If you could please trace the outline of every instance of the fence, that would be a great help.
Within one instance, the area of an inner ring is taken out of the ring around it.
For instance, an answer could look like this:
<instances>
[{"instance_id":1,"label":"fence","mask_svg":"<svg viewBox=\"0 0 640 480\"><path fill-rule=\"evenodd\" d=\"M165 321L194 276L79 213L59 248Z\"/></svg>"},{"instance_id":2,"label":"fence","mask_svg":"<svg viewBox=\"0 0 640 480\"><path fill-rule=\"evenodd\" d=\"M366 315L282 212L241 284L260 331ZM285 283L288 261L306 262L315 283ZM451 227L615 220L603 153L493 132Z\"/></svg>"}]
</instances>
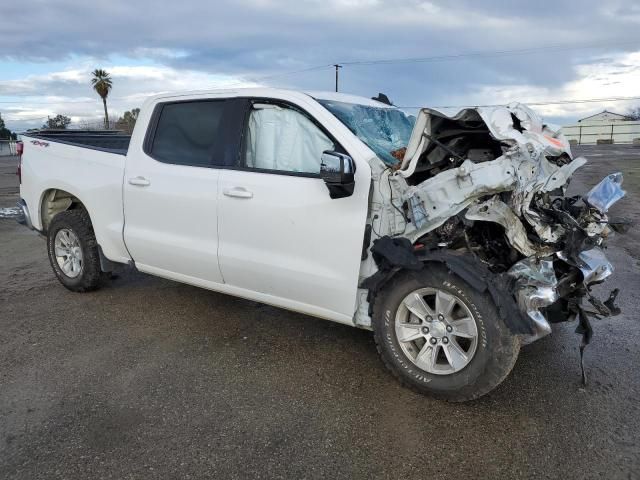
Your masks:
<instances>
[{"instance_id":1,"label":"fence","mask_svg":"<svg viewBox=\"0 0 640 480\"><path fill-rule=\"evenodd\" d=\"M571 143L584 144L610 143L619 144L623 144L640 143L640 122L628 122L626 121L608 124L601 124L573 125L562 127L562 132Z\"/></svg>"},{"instance_id":2,"label":"fence","mask_svg":"<svg viewBox=\"0 0 640 480\"><path fill-rule=\"evenodd\" d=\"M0 157L17 155L16 154L16 141L10 140L0 140Z\"/></svg>"}]
</instances>

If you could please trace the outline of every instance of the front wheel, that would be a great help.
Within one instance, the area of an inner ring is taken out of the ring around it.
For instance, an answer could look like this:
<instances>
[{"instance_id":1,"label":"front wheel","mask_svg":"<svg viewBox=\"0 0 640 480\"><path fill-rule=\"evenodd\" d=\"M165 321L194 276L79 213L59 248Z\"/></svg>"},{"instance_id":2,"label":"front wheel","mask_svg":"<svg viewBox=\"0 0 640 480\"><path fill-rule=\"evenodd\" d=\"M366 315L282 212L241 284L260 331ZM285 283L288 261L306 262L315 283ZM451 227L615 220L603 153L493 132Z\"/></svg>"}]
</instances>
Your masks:
<instances>
[{"instance_id":1,"label":"front wheel","mask_svg":"<svg viewBox=\"0 0 640 480\"><path fill-rule=\"evenodd\" d=\"M84 209L61 211L53 219L47 233L48 256L53 270L59 281L68 289L75 292L85 292L97 289L106 275L101 271L98 246L88 214Z\"/></svg>"},{"instance_id":2,"label":"front wheel","mask_svg":"<svg viewBox=\"0 0 640 480\"><path fill-rule=\"evenodd\" d=\"M489 392L504 380L516 362L520 344L518 337L512 333L501 318L490 294L476 291L463 280L439 264L427 264L422 271L401 273L376 298L373 318L374 334L378 350L385 364L404 385L416 391L451 401L465 401L477 398Z\"/></svg>"}]
</instances>

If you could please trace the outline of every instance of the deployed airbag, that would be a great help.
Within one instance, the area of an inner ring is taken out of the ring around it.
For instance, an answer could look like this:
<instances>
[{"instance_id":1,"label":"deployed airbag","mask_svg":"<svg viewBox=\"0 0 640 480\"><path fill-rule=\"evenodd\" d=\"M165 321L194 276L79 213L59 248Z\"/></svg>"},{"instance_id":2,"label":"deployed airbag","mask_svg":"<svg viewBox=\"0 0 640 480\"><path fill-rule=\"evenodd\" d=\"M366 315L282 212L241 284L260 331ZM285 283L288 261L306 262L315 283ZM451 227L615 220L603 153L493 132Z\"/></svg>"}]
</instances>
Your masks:
<instances>
[{"instance_id":1,"label":"deployed airbag","mask_svg":"<svg viewBox=\"0 0 640 480\"><path fill-rule=\"evenodd\" d=\"M246 164L250 167L271 170L280 170L292 172L319 173L322 152L326 150L334 150L334 144L313 122L302 113L292 109L270 104L255 104L249 118L246 144Z\"/></svg>"}]
</instances>

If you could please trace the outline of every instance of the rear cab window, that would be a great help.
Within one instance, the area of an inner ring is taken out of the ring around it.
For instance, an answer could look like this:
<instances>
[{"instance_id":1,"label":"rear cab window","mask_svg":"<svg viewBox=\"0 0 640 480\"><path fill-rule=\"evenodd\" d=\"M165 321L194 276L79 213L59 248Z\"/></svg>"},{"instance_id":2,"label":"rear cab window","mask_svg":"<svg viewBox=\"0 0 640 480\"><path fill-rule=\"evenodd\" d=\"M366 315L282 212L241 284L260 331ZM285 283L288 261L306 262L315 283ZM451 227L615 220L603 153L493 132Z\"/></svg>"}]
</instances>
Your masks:
<instances>
[{"instance_id":1,"label":"rear cab window","mask_svg":"<svg viewBox=\"0 0 640 480\"><path fill-rule=\"evenodd\" d=\"M238 155L246 101L239 99L214 99L160 103L156 106L145 142L145 153L159 162L177 165L201 167L219 167L235 165Z\"/></svg>"}]
</instances>

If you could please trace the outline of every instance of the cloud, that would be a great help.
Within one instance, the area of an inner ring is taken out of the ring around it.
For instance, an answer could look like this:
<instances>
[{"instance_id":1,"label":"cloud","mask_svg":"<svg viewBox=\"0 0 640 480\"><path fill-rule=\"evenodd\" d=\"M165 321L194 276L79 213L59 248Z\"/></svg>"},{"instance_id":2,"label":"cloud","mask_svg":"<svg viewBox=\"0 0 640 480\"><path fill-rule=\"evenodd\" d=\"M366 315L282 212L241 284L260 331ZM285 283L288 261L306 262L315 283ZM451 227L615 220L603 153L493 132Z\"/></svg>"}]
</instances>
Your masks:
<instances>
[{"instance_id":1,"label":"cloud","mask_svg":"<svg viewBox=\"0 0 640 480\"><path fill-rule=\"evenodd\" d=\"M66 70L43 75L32 75L22 79L0 81L0 96L11 96L11 103L0 103L0 109L7 124L18 130L40 126L48 116L63 114L71 117L74 122L100 119L103 114L101 101L92 89L90 82L92 68L88 67ZM233 84L239 87L255 86L256 84L236 77L189 70L180 70L165 66L132 66L110 65L105 67L111 75L114 86L108 98L109 110L112 116L122 115L124 111L140 106L147 96L166 92L215 88L219 86Z\"/></svg>"},{"instance_id":2,"label":"cloud","mask_svg":"<svg viewBox=\"0 0 640 480\"><path fill-rule=\"evenodd\" d=\"M640 52L622 54L574 66L576 74L574 79L553 87L530 84L508 83L496 85L478 83L472 86L473 93L466 93L450 96L448 105L468 105L505 104L515 100L530 103L544 102L568 99L608 99L618 97L638 97L637 85L640 85ZM602 110L607 109L624 113L630 106L640 103L640 99L624 102L616 101L590 102L567 104L534 105L533 108L545 117L562 123L566 123ZM452 113L457 109L447 109L447 113Z\"/></svg>"},{"instance_id":3,"label":"cloud","mask_svg":"<svg viewBox=\"0 0 640 480\"><path fill-rule=\"evenodd\" d=\"M510 94L516 97L510 99L557 98L572 94L588 98L602 96L603 89L618 97L631 90L630 82L640 59L624 56L640 49L640 13L635 1L583 0L578 7L570 0L519 2L459 0L455 2L416 0L188 0L159 3L151 0L114 0L99 2L21 0L3 5L0 22L0 101L30 95L32 103L42 95L53 95L60 100L98 100L87 88L86 73L99 65L108 68L117 80L112 102L114 110L134 106L118 99L155 92L185 88L209 88L220 84L240 81L306 89L332 89L333 83L331 64L345 61L434 56L470 52L503 51L549 45L612 45L608 47L577 50L549 50L525 55L481 56L440 62L346 67L341 70L341 89L368 97L383 91L400 105L438 105L464 102L491 103ZM2 70L2 61L27 65L56 65L49 75L12 75L11 69ZM583 107L548 108L557 118L568 118ZM273 76L299 69L326 64L327 68L283 76ZM627 66L612 63L613 58ZM54 107L67 108L62 102Z\"/></svg>"}]
</instances>

